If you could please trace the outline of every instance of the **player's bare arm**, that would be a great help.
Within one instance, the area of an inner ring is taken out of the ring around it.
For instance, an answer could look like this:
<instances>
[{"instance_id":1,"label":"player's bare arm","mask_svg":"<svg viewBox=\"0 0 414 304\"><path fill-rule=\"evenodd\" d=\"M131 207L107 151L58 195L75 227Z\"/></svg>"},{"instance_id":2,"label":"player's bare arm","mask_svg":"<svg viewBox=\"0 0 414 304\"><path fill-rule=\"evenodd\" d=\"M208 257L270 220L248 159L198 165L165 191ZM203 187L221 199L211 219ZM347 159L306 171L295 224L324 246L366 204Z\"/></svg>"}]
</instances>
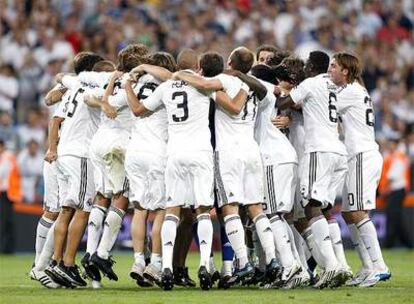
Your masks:
<instances>
[{"instance_id":1,"label":"player's bare arm","mask_svg":"<svg viewBox=\"0 0 414 304\"><path fill-rule=\"evenodd\" d=\"M251 91L252 90L256 94L259 100L263 100L267 93L267 90L265 86L256 79L237 70L233 70L229 69L224 71L224 73L232 76L237 77L245 83L247 84Z\"/></svg>"},{"instance_id":2,"label":"player's bare arm","mask_svg":"<svg viewBox=\"0 0 414 304\"><path fill-rule=\"evenodd\" d=\"M45 103L48 107L49 106L53 105L60 101L62 97L67 90L68 89L60 84L56 84L50 91L49 90L45 97Z\"/></svg>"},{"instance_id":3,"label":"player's bare arm","mask_svg":"<svg viewBox=\"0 0 414 304\"><path fill-rule=\"evenodd\" d=\"M172 73L168 70L162 67L157 66L148 64L141 64L130 71L130 75L135 79L139 76L140 76L145 73L151 74L154 77L163 82L172 78Z\"/></svg>"},{"instance_id":4,"label":"player's bare arm","mask_svg":"<svg viewBox=\"0 0 414 304\"><path fill-rule=\"evenodd\" d=\"M105 103L103 100L92 94L91 94L84 96L84 100L86 104L90 107L95 108L99 108L104 112L107 117L113 119L117 117L117 109L109 104L107 101Z\"/></svg>"},{"instance_id":5,"label":"player's bare arm","mask_svg":"<svg viewBox=\"0 0 414 304\"><path fill-rule=\"evenodd\" d=\"M180 80L184 81L198 90L205 91L215 91L222 90L223 88L221 81L217 79L206 79L198 75L193 74L185 71L180 71L173 74L173 79Z\"/></svg>"},{"instance_id":6,"label":"player's bare arm","mask_svg":"<svg viewBox=\"0 0 414 304\"><path fill-rule=\"evenodd\" d=\"M249 89L245 88L242 88L234 98L232 100L225 92L221 91L217 91L216 94L216 103L218 104L224 109L228 112L233 115L235 115L239 114L242 110L247 100L248 95L247 90Z\"/></svg>"},{"instance_id":7,"label":"player's bare arm","mask_svg":"<svg viewBox=\"0 0 414 304\"><path fill-rule=\"evenodd\" d=\"M47 152L44 158L44 160L50 163L51 163L57 159L57 152L58 138L58 134L60 126L64 120L64 118L60 117L53 117L50 122L49 125L49 134L48 139L49 147Z\"/></svg>"},{"instance_id":8,"label":"player's bare arm","mask_svg":"<svg viewBox=\"0 0 414 304\"><path fill-rule=\"evenodd\" d=\"M132 87L132 78L130 77L125 81L124 88L127 94L127 101L130 108L132 112L135 116L140 116L148 112L148 109L146 109L137 96L134 91Z\"/></svg>"}]
</instances>

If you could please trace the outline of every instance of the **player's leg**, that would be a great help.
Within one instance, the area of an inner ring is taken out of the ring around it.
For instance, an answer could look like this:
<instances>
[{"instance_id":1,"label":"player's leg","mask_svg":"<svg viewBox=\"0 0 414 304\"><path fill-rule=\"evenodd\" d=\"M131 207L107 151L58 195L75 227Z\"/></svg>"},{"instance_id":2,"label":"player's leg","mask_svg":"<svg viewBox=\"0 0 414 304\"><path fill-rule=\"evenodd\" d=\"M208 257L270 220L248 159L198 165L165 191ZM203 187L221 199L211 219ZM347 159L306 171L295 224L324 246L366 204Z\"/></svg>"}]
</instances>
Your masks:
<instances>
[{"instance_id":1,"label":"player's leg","mask_svg":"<svg viewBox=\"0 0 414 304\"><path fill-rule=\"evenodd\" d=\"M374 225L370 219L368 213L369 210L375 209L375 202L377 185L381 174L382 166L382 157L378 151L372 151L361 153L351 160L349 164L350 172L354 172L347 180L348 195L343 206L343 216L345 220L354 233L354 238L358 237L359 244L363 245L360 255L364 263L372 267L372 269L363 281L358 284L362 287L367 287L375 285L379 281L389 279L391 275L384 261L378 239L376 230ZM366 258L367 253L371 263L364 261Z\"/></svg>"},{"instance_id":2,"label":"player's leg","mask_svg":"<svg viewBox=\"0 0 414 304\"><path fill-rule=\"evenodd\" d=\"M181 210L180 221L177 228L176 246L174 246L173 261L174 284L181 286L195 287L195 282L189 276L188 269L186 266L186 259L193 239L193 235L192 231L194 222L195 220L193 212L191 208L182 208Z\"/></svg>"},{"instance_id":3,"label":"player's leg","mask_svg":"<svg viewBox=\"0 0 414 304\"><path fill-rule=\"evenodd\" d=\"M165 209L158 209L153 212L154 216L154 219L151 232L152 250L151 256L150 263L145 269L144 273L144 277L151 282L153 282L160 286L161 284L162 262L162 254L161 231L162 224L165 216Z\"/></svg>"}]
</instances>

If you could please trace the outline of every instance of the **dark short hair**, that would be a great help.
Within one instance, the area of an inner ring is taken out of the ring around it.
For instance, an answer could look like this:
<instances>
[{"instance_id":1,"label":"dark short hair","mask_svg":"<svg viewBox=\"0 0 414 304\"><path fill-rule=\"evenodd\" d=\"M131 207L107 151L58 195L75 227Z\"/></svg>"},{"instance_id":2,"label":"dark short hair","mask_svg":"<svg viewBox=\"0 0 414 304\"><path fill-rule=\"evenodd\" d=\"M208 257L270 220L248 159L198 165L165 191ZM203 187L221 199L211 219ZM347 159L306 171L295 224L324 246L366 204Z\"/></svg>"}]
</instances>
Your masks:
<instances>
[{"instance_id":1,"label":"dark short hair","mask_svg":"<svg viewBox=\"0 0 414 304\"><path fill-rule=\"evenodd\" d=\"M270 83L275 84L276 80L276 75L274 70L268 66L263 64L259 64L254 66L253 66L250 71L252 75L259 79L266 81Z\"/></svg>"},{"instance_id":2,"label":"dark short hair","mask_svg":"<svg viewBox=\"0 0 414 304\"><path fill-rule=\"evenodd\" d=\"M231 67L234 69L239 71L243 73L248 73L251 68L253 64L254 60L254 56L252 52L246 48L242 47L243 48L238 48L233 51L230 56Z\"/></svg>"},{"instance_id":3,"label":"dark short hair","mask_svg":"<svg viewBox=\"0 0 414 304\"><path fill-rule=\"evenodd\" d=\"M322 51L314 51L310 52L308 61L312 64L312 71L313 71L319 74L322 73L326 73L328 69L329 65L330 59L328 54Z\"/></svg>"},{"instance_id":4,"label":"dark short hair","mask_svg":"<svg viewBox=\"0 0 414 304\"><path fill-rule=\"evenodd\" d=\"M277 47L269 44L262 44L264 45L260 45L256 50L256 60L259 60L259 55L262 51L271 52L274 54L275 54L280 50Z\"/></svg>"},{"instance_id":5,"label":"dark short hair","mask_svg":"<svg viewBox=\"0 0 414 304\"><path fill-rule=\"evenodd\" d=\"M276 77L281 81L286 81L296 86L305 79L304 64L303 60L298 57L294 56L290 56L283 59L281 63L275 68Z\"/></svg>"},{"instance_id":6,"label":"dark short hair","mask_svg":"<svg viewBox=\"0 0 414 304\"><path fill-rule=\"evenodd\" d=\"M276 52L266 60L266 64L271 67L273 68L280 64L281 63L283 59L288 57L292 54L288 51L283 50L279 50Z\"/></svg>"},{"instance_id":7,"label":"dark short hair","mask_svg":"<svg viewBox=\"0 0 414 304\"><path fill-rule=\"evenodd\" d=\"M145 45L140 43L136 43L134 44L130 44L126 46L118 53L118 57L122 55L127 53L131 54L135 54L141 56L146 56L149 52L149 48Z\"/></svg>"},{"instance_id":8,"label":"dark short hair","mask_svg":"<svg viewBox=\"0 0 414 304\"><path fill-rule=\"evenodd\" d=\"M171 72L175 72L177 68L176 62L174 58L170 53L166 52L156 52L150 56L151 63L157 66L163 67Z\"/></svg>"},{"instance_id":9,"label":"dark short hair","mask_svg":"<svg viewBox=\"0 0 414 304\"><path fill-rule=\"evenodd\" d=\"M117 70L123 71L124 72L128 72L130 71L137 66L138 66L144 63L148 63L149 61L148 57L143 56L133 53L124 53L118 57L119 61L118 63Z\"/></svg>"},{"instance_id":10,"label":"dark short hair","mask_svg":"<svg viewBox=\"0 0 414 304\"><path fill-rule=\"evenodd\" d=\"M224 66L224 60L222 56L218 53L216 52L207 52L203 54L202 54L199 62L200 68L201 68L203 72L203 76L209 77L213 77L223 72Z\"/></svg>"},{"instance_id":11,"label":"dark short hair","mask_svg":"<svg viewBox=\"0 0 414 304\"><path fill-rule=\"evenodd\" d=\"M80 52L75 56L73 60L74 70L76 74L78 74L83 71L92 71L94 65L98 62L104 60L104 58L97 54L92 52Z\"/></svg>"}]
</instances>

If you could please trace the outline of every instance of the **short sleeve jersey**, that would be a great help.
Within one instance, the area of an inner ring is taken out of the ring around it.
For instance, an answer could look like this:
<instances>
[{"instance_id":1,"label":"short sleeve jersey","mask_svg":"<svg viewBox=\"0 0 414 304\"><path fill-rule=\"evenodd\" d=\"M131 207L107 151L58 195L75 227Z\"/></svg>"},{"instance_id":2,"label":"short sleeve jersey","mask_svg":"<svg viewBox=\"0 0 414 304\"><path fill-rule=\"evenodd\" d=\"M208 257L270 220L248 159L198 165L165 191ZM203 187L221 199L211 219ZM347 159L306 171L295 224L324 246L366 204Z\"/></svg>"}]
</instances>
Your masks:
<instances>
[{"instance_id":1,"label":"short sleeve jersey","mask_svg":"<svg viewBox=\"0 0 414 304\"><path fill-rule=\"evenodd\" d=\"M374 123L374 113L371 99L366 89L362 85L357 82L354 82L338 89L337 102L338 112L340 116L345 138L345 145L350 156L353 156L359 153L374 150L378 150L378 145L375 140Z\"/></svg>"},{"instance_id":2,"label":"short sleeve jersey","mask_svg":"<svg viewBox=\"0 0 414 304\"><path fill-rule=\"evenodd\" d=\"M157 87L157 89L147 98L143 100L143 104L149 111L155 111L160 107L164 105L167 113L168 127L168 137L167 154L169 155L177 153L197 151L213 151L210 140L211 136L209 126L209 110L210 98L215 94L205 95L183 81L168 80Z\"/></svg>"},{"instance_id":3,"label":"short sleeve jersey","mask_svg":"<svg viewBox=\"0 0 414 304\"><path fill-rule=\"evenodd\" d=\"M305 153L316 152L331 152L346 155L346 148L339 138L338 126L337 105L336 87L331 81L328 74L320 74L314 77L307 78L290 92L290 96L296 104L302 104L305 132Z\"/></svg>"}]
</instances>

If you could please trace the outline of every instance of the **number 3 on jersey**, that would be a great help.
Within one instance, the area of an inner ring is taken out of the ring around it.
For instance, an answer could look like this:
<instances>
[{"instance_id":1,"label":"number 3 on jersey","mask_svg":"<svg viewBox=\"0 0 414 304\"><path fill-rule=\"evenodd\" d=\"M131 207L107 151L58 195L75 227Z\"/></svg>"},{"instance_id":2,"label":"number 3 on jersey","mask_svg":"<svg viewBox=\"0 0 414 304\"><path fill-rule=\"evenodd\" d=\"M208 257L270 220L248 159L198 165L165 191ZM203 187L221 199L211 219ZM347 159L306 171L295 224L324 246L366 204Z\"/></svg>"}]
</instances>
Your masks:
<instances>
[{"instance_id":1,"label":"number 3 on jersey","mask_svg":"<svg viewBox=\"0 0 414 304\"><path fill-rule=\"evenodd\" d=\"M332 122L337 123L338 121L337 109L335 105L337 101L337 98L335 93L334 92L330 92L329 95L329 107L328 105L329 113L329 120Z\"/></svg>"},{"instance_id":2,"label":"number 3 on jersey","mask_svg":"<svg viewBox=\"0 0 414 304\"><path fill-rule=\"evenodd\" d=\"M184 91L177 91L179 92L174 92L172 95L172 99L174 102L177 98L177 109L182 109L182 113L183 112L181 116L179 116L175 114L171 115L174 122L182 122L187 120L189 116L188 104L188 100L187 93Z\"/></svg>"}]
</instances>

